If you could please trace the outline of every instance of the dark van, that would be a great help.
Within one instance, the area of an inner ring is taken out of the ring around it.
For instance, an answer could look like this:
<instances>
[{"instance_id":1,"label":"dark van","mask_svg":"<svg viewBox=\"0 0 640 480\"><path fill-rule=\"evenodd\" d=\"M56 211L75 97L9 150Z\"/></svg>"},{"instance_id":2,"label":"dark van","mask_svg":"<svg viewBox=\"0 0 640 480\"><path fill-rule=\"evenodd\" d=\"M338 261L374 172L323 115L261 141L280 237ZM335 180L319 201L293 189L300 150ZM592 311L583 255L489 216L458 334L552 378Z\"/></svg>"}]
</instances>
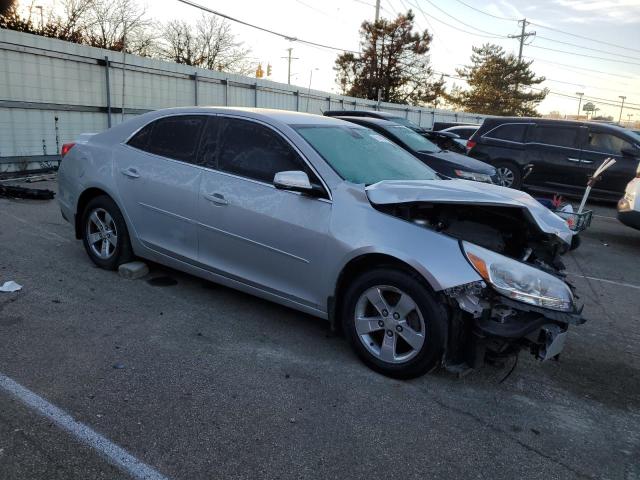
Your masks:
<instances>
[{"instance_id":1,"label":"dark van","mask_svg":"<svg viewBox=\"0 0 640 480\"><path fill-rule=\"evenodd\" d=\"M635 176L640 160L640 135L614 125L585 122L531 118L503 118L487 118L478 130L468 141L468 155L496 167L500 184L514 188L526 187L535 190L573 195L582 195L589 177L604 160L610 157L616 159L616 164L605 172L592 191L592 196L606 200L618 200L623 193L628 182ZM531 173L523 179L524 173L532 166Z\"/></svg>"}]
</instances>

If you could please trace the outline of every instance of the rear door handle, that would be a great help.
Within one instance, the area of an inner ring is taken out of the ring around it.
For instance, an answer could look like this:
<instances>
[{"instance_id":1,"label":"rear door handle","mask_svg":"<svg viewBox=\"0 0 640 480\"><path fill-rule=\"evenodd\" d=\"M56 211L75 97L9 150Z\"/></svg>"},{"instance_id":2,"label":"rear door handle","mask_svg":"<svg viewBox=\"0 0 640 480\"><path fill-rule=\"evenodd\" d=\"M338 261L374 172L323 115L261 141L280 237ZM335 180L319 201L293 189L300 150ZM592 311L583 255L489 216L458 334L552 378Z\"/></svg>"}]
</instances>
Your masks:
<instances>
[{"instance_id":1,"label":"rear door handle","mask_svg":"<svg viewBox=\"0 0 640 480\"><path fill-rule=\"evenodd\" d=\"M122 174L131 178L139 178L140 176L136 168L130 167L126 169L122 169L121 172Z\"/></svg>"},{"instance_id":2,"label":"rear door handle","mask_svg":"<svg viewBox=\"0 0 640 480\"><path fill-rule=\"evenodd\" d=\"M217 205L224 206L224 205L228 205L228 202L221 193L209 193L203 195L205 199L206 199Z\"/></svg>"},{"instance_id":3,"label":"rear door handle","mask_svg":"<svg viewBox=\"0 0 640 480\"><path fill-rule=\"evenodd\" d=\"M593 161L591 160L583 160L585 159L581 160L582 163L589 164L593 163Z\"/></svg>"},{"instance_id":4,"label":"rear door handle","mask_svg":"<svg viewBox=\"0 0 640 480\"><path fill-rule=\"evenodd\" d=\"M580 163L581 161L580 159L574 158L569 158L571 157L567 158L568 161L576 163Z\"/></svg>"}]
</instances>

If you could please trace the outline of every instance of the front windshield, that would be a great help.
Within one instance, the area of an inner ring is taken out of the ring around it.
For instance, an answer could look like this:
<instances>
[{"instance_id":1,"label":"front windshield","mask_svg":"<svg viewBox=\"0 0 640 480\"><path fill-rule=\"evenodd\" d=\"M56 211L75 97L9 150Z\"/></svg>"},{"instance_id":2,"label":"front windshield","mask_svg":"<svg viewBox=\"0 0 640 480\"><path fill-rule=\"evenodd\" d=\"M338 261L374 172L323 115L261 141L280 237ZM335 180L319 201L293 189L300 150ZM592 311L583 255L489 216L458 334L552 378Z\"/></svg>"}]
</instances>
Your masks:
<instances>
[{"instance_id":1,"label":"front windshield","mask_svg":"<svg viewBox=\"0 0 640 480\"><path fill-rule=\"evenodd\" d=\"M441 150L434 144L421 135L410 129L404 126L392 126L386 128L390 133L396 137L411 149L420 152L435 153Z\"/></svg>"},{"instance_id":2,"label":"front windshield","mask_svg":"<svg viewBox=\"0 0 640 480\"><path fill-rule=\"evenodd\" d=\"M353 183L369 185L384 180L433 180L438 179L437 174L419 160L381 135L369 129L357 126L323 125L302 125L295 127L298 132L329 164L342 178Z\"/></svg>"}]
</instances>

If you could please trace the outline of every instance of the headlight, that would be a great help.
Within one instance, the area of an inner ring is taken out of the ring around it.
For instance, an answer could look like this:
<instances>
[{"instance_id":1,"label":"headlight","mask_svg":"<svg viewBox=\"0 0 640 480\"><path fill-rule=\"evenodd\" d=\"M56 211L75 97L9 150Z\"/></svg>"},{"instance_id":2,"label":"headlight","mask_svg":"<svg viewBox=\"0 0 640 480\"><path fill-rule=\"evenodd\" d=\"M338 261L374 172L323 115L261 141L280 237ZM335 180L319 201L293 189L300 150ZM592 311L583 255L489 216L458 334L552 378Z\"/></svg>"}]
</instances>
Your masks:
<instances>
[{"instance_id":1,"label":"headlight","mask_svg":"<svg viewBox=\"0 0 640 480\"><path fill-rule=\"evenodd\" d=\"M561 280L540 270L473 244L463 241L462 246L467 259L484 280L498 292L511 299L537 306L560 311L571 311L573 307L573 295L568 286Z\"/></svg>"},{"instance_id":2,"label":"headlight","mask_svg":"<svg viewBox=\"0 0 640 480\"><path fill-rule=\"evenodd\" d=\"M469 180L488 183L493 183L490 175L461 170L453 170L457 177Z\"/></svg>"}]
</instances>

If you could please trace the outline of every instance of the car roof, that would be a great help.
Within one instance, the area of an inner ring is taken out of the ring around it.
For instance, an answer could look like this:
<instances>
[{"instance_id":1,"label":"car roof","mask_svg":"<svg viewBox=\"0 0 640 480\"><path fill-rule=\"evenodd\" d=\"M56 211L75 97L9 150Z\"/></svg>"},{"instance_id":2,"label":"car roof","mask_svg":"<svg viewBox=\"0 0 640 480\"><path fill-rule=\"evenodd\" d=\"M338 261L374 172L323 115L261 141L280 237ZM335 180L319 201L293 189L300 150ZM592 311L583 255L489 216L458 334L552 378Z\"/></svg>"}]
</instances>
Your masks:
<instances>
[{"instance_id":1,"label":"car roof","mask_svg":"<svg viewBox=\"0 0 640 480\"><path fill-rule=\"evenodd\" d=\"M479 125L457 125L459 126L454 126L446 128L440 131L444 131L465 130L473 130L477 129L481 126Z\"/></svg>"},{"instance_id":2,"label":"car roof","mask_svg":"<svg viewBox=\"0 0 640 480\"><path fill-rule=\"evenodd\" d=\"M393 118L404 118L400 115L388 112L367 110L330 110L324 112L324 116L345 116L361 118L376 118L380 119Z\"/></svg>"},{"instance_id":3,"label":"car roof","mask_svg":"<svg viewBox=\"0 0 640 480\"><path fill-rule=\"evenodd\" d=\"M323 124L334 125L344 123L335 118L310 113L285 110L263 108L241 107L201 106L193 107L181 107L169 108L158 110L144 114L150 117L159 117L169 115L208 113L215 113L238 114L252 118L259 119L261 118L273 120L290 125L311 124Z\"/></svg>"},{"instance_id":4,"label":"car roof","mask_svg":"<svg viewBox=\"0 0 640 480\"><path fill-rule=\"evenodd\" d=\"M395 122L379 118L372 117L368 117L352 116L345 115L341 116L333 117L343 120L355 123L364 123L374 125L378 125L382 127L397 127L399 124Z\"/></svg>"},{"instance_id":5,"label":"car roof","mask_svg":"<svg viewBox=\"0 0 640 480\"><path fill-rule=\"evenodd\" d=\"M603 129L609 129L619 133L629 135L629 130L617 125L606 123L573 120L555 119L549 119L537 117L493 117L485 119L482 127L489 126L493 127L505 123L535 123L541 125L572 126L579 127L579 126L596 127Z\"/></svg>"}]
</instances>

